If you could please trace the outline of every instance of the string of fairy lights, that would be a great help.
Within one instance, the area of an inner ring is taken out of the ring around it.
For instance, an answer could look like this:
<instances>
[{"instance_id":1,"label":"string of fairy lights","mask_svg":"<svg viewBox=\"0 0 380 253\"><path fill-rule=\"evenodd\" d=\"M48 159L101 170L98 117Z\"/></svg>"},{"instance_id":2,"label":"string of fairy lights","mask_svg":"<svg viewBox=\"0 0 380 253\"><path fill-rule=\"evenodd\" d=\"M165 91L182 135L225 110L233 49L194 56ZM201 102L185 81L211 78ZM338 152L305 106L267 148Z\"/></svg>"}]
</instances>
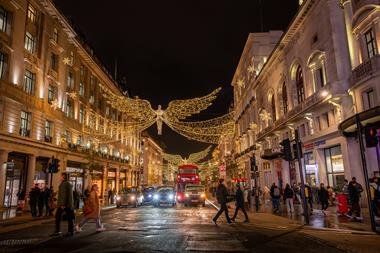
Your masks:
<instances>
[{"instance_id":1,"label":"string of fairy lights","mask_svg":"<svg viewBox=\"0 0 380 253\"><path fill-rule=\"evenodd\" d=\"M165 160L169 163L177 167L182 164L198 164L208 156L211 150L212 146L208 146L207 148L199 152L194 153L190 154L188 158L184 158L180 155L175 154L163 153L162 155L164 160Z\"/></svg>"}]
</instances>

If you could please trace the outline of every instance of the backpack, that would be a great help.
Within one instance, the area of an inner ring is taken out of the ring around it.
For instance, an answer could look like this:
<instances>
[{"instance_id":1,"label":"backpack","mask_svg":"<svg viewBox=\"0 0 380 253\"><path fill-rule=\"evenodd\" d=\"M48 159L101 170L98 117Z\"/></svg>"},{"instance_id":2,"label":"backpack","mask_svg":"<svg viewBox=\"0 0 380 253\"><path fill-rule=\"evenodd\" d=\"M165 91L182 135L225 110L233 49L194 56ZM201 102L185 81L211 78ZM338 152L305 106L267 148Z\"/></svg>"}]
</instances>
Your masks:
<instances>
[{"instance_id":1,"label":"backpack","mask_svg":"<svg viewBox=\"0 0 380 253\"><path fill-rule=\"evenodd\" d=\"M279 188L274 188L273 195L275 197L279 197L280 196L280 192Z\"/></svg>"}]
</instances>

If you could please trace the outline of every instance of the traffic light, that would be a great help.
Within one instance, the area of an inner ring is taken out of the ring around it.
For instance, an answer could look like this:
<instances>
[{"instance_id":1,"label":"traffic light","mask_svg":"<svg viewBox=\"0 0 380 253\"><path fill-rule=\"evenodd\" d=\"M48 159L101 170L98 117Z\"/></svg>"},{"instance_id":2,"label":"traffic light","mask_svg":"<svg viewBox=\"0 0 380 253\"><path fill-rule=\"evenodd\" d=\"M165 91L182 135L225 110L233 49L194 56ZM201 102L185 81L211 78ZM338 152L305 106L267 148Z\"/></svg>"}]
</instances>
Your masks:
<instances>
[{"instance_id":1,"label":"traffic light","mask_svg":"<svg viewBox=\"0 0 380 253\"><path fill-rule=\"evenodd\" d=\"M52 158L52 162L50 164L49 162L48 169L49 173L55 173L59 172L60 163L59 165L60 160L55 158Z\"/></svg>"},{"instance_id":2,"label":"traffic light","mask_svg":"<svg viewBox=\"0 0 380 253\"><path fill-rule=\"evenodd\" d=\"M291 161L292 159L292 155L290 141L289 139L285 139L280 143L283 147L284 159L287 161Z\"/></svg>"},{"instance_id":3,"label":"traffic light","mask_svg":"<svg viewBox=\"0 0 380 253\"><path fill-rule=\"evenodd\" d=\"M375 127L365 127L365 131L366 147L376 147L378 143L377 130Z\"/></svg>"},{"instance_id":4,"label":"traffic light","mask_svg":"<svg viewBox=\"0 0 380 253\"><path fill-rule=\"evenodd\" d=\"M294 143L292 146L293 150L293 155L294 159L298 159L297 144L298 143ZM302 158L303 157L302 150L302 146L301 142L298 142L299 148L300 152L301 150L299 158Z\"/></svg>"},{"instance_id":5,"label":"traffic light","mask_svg":"<svg viewBox=\"0 0 380 253\"><path fill-rule=\"evenodd\" d=\"M257 171L256 160L255 155L254 155L250 158L250 163L252 173L253 172Z\"/></svg>"}]
</instances>

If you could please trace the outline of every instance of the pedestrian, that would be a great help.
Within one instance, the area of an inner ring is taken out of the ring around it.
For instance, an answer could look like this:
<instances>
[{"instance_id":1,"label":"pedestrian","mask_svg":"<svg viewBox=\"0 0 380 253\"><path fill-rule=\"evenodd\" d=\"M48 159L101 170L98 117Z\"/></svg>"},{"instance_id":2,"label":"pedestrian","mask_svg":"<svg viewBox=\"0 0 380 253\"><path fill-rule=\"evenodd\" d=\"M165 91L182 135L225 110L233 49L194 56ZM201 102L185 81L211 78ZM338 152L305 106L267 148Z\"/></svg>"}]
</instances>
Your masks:
<instances>
[{"instance_id":1,"label":"pedestrian","mask_svg":"<svg viewBox=\"0 0 380 253\"><path fill-rule=\"evenodd\" d=\"M274 212L279 212L280 210L280 202L281 194L280 190L276 184L274 183L273 183L270 190L270 195L272 199L272 207Z\"/></svg>"},{"instance_id":2,"label":"pedestrian","mask_svg":"<svg viewBox=\"0 0 380 253\"><path fill-rule=\"evenodd\" d=\"M217 220L222 213L224 212L226 217L227 223L230 224L232 223L229 217L228 212L227 202L228 192L226 187L224 184L224 179L219 179L219 183L216 191L216 195L218 202L220 205L220 209L212 220L215 225L216 225Z\"/></svg>"},{"instance_id":3,"label":"pedestrian","mask_svg":"<svg viewBox=\"0 0 380 253\"><path fill-rule=\"evenodd\" d=\"M285 200L288 213L293 214L294 214L294 206L293 202L294 198L294 192L292 188L291 188L289 184L286 184L286 186L284 190L284 198Z\"/></svg>"},{"instance_id":4,"label":"pedestrian","mask_svg":"<svg viewBox=\"0 0 380 253\"><path fill-rule=\"evenodd\" d=\"M331 207L332 206L334 205L335 197L335 193L333 189L333 188L328 185L327 187L328 195L328 199L330 203Z\"/></svg>"},{"instance_id":5,"label":"pedestrian","mask_svg":"<svg viewBox=\"0 0 380 253\"><path fill-rule=\"evenodd\" d=\"M113 191L110 189L109 188L108 195L108 203L109 205L113 204L113 200L112 202L113 198Z\"/></svg>"},{"instance_id":6,"label":"pedestrian","mask_svg":"<svg viewBox=\"0 0 380 253\"><path fill-rule=\"evenodd\" d=\"M326 216L325 210L327 209L329 205L328 201L329 195L328 190L325 188L323 183L321 183L318 192L318 197L321 204L322 213Z\"/></svg>"},{"instance_id":7,"label":"pedestrian","mask_svg":"<svg viewBox=\"0 0 380 253\"><path fill-rule=\"evenodd\" d=\"M52 193L50 188L46 185L45 188L45 195L43 200L45 209L45 216L49 216L50 208L50 204L49 206L51 195Z\"/></svg>"},{"instance_id":8,"label":"pedestrian","mask_svg":"<svg viewBox=\"0 0 380 253\"><path fill-rule=\"evenodd\" d=\"M83 209L84 217L80 223L76 225L76 232L80 232L84 231L82 229L87 222L92 219L94 219L96 224L96 231L99 232L104 231L105 229L101 222L100 215L100 203L98 193L98 188L97 184L93 184L91 188L90 194L88 198L86 199L85 204Z\"/></svg>"},{"instance_id":9,"label":"pedestrian","mask_svg":"<svg viewBox=\"0 0 380 253\"><path fill-rule=\"evenodd\" d=\"M76 190L78 189L74 189L73 193L74 203L74 209L79 209L80 195L78 191Z\"/></svg>"},{"instance_id":10,"label":"pedestrian","mask_svg":"<svg viewBox=\"0 0 380 253\"><path fill-rule=\"evenodd\" d=\"M74 209L73 191L72 186L68 180L68 173L62 173L60 178L61 182L59 186L58 193L57 205L57 209L55 217L55 232L51 235L54 236L61 235L60 226L63 214L65 214L68 224L68 231L67 235L70 236L74 235L74 212L73 207Z\"/></svg>"},{"instance_id":11,"label":"pedestrian","mask_svg":"<svg viewBox=\"0 0 380 253\"><path fill-rule=\"evenodd\" d=\"M362 220L361 214L360 201L361 193L363 190L362 185L357 182L355 177L353 177L348 186L349 198L351 208L347 214L348 218L353 218L357 220Z\"/></svg>"},{"instance_id":12,"label":"pedestrian","mask_svg":"<svg viewBox=\"0 0 380 253\"><path fill-rule=\"evenodd\" d=\"M245 218L244 223L250 222L249 221L248 216L244 206L245 206L244 199L244 195L243 190L242 192L239 182L236 186L236 188L237 186L235 195L236 201L236 205L235 212L232 218L231 217L231 221L235 221L235 219L238 213L239 209L241 209L244 214Z\"/></svg>"},{"instance_id":13,"label":"pedestrian","mask_svg":"<svg viewBox=\"0 0 380 253\"><path fill-rule=\"evenodd\" d=\"M17 211L22 211L24 209L25 205L25 201L26 193L24 189L22 188L17 194L18 202L17 207Z\"/></svg>"},{"instance_id":14,"label":"pedestrian","mask_svg":"<svg viewBox=\"0 0 380 253\"><path fill-rule=\"evenodd\" d=\"M49 207L49 216L52 216L54 211L57 207L57 192L55 192L53 186L50 186L50 190Z\"/></svg>"},{"instance_id":15,"label":"pedestrian","mask_svg":"<svg viewBox=\"0 0 380 253\"><path fill-rule=\"evenodd\" d=\"M306 183L305 186L305 193L306 203L309 204L310 210L310 214L312 214L313 210L313 194L310 186Z\"/></svg>"},{"instance_id":16,"label":"pedestrian","mask_svg":"<svg viewBox=\"0 0 380 253\"><path fill-rule=\"evenodd\" d=\"M379 207L380 201L380 186L378 180L378 179L376 176L370 179L370 187L371 201L373 212L375 216L380 217Z\"/></svg>"},{"instance_id":17,"label":"pedestrian","mask_svg":"<svg viewBox=\"0 0 380 253\"><path fill-rule=\"evenodd\" d=\"M38 213L37 212L37 208L40 192L40 188L39 190L38 184L35 184L34 186L29 193L29 203L32 217L37 217Z\"/></svg>"},{"instance_id":18,"label":"pedestrian","mask_svg":"<svg viewBox=\"0 0 380 253\"><path fill-rule=\"evenodd\" d=\"M39 197L38 200L38 216L41 217L43 216L44 209L45 205L46 191L45 192L46 188L44 186L40 191Z\"/></svg>"}]
</instances>

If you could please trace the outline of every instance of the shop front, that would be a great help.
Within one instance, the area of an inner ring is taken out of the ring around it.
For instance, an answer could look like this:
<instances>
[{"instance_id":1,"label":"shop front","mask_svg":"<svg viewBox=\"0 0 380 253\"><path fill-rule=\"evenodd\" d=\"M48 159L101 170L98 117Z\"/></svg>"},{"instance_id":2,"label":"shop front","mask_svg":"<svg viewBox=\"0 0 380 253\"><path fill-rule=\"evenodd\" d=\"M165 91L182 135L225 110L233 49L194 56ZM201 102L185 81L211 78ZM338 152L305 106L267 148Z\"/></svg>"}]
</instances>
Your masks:
<instances>
[{"instance_id":1,"label":"shop front","mask_svg":"<svg viewBox=\"0 0 380 253\"><path fill-rule=\"evenodd\" d=\"M76 190L80 195L83 194L84 188L84 170L81 165L81 163L74 162L70 161L68 161L67 164L66 171L69 175L69 181L72 185L73 186L73 190Z\"/></svg>"},{"instance_id":2,"label":"shop front","mask_svg":"<svg viewBox=\"0 0 380 253\"><path fill-rule=\"evenodd\" d=\"M25 189L27 177L28 159L28 155L14 152L10 152L8 156L8 162L3 166L6 166L6 175L4 197L4 201L3 205L6 207L13 207L17 206L18 200L18 192L25 196L29 189Z\"/></svg>"},{"instance_id":3,"label":"shop front","mask_svg":"<svg viewBox=\"0 0 380 253\"><path fill-rule=\"evenodd\" d=\"M116 189L116 169L114 168L109 168L107 176L107 187L108 189L106 190L110 190L115 191Z\"/></svg>"},{"instance_id":4,"label":"shop front","mask_svg":"<svg viewBox=\"0 0 380 253\"><path fill-rule=\"evenodd\" d=\"M331 147L325 148L324 147L324 152L326 167L327 181L329 186L334 187L342 187L344 184L345 176L345 172L343 163L343 159L342 150L340 145L339 145Z\"/></svg>"},{"instance_id":5,"label":"shop front","mask_svg":"<svg viewBox=\"0 0 380 253\"><path fill-rule=\"evenodd\" d=\"M36 160L36 165L35 174L34 183L39 185L40 188L43 188L49 184L49 175L50 175L48 171L49 159L48 157L37 157Z\"/></svg>"},{"instance_id":6,"label":"shop front","mask_svg":"<svg viewBox=\"0 0 380 253\"><path fill-rule=\"evenodd\" d=\"M314 187L320 186L319 185L319 180L318 165L316 162L316 160L313 151L311 151L304 154L305 177L305 182L309 184L309 186Z\"/></svg>"},{"instance_id":7,"label":"shop front","mask_svg":"<svg viewBox=\"0 0 380 253\"><path fill-rule=\"evenodd\" d=\"M119 182L119 191L123 191L122 190L127 188L127 174L126 170L122 170L120 171Z\"/></svg>"}]
</instances>

